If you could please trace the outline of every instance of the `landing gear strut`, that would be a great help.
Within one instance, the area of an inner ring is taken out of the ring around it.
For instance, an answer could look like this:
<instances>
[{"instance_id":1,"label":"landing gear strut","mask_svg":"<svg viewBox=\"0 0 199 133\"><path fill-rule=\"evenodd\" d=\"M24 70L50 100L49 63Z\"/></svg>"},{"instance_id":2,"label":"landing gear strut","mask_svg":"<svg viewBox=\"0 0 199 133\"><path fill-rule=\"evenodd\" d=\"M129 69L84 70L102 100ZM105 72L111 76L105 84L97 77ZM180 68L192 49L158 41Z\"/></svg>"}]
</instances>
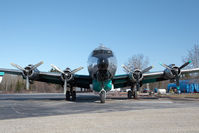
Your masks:
<instances>
[{"instance_id":1,"label":"landing gear strut","mask_svg":"<svg viewBox=\"0 0 199 133\"><path fill-rule=\"evenodd\" d=\"M66 101L69 101L70 99L70 91L67 91L65 97L66 95Z\"/></svg>"},{"instance_id":2,"label":"landing gear strut","mask_svg":"<svg viewBox=\"0 0 199 133\"><path fill-rule=\"evenodd\" d=\"M106 91L104 90L103 89L100 93L100 99L101 103L105 103L106 95Z\"/></svg>"},{"instance_id":3,"label":"landing gear strut","mask_svg":"<svg viewBox=\"0 0 199 133\"><path fill-rule=\"evenodd\" d=\"M72 101L76 101L76 91L73 90L73 86L72 88L71 86L70 91L66 91L65 97L66 95L66 101L70 101L70 97Z\"/></svg>"},{"instance_id":4,"label":"landing gear strut","mask_svg":"<svg viewBox=\"0 0 199 133\"><path fill-rule=\"evenodd\" d=\"M133 92L133 98L136 99L138 98L137 89L134 89Z\"/></svg>"},{"instance_id":5,"label":"landing gear strut","mask_svg":"<svg viewBox=\"0 0 199 133\"><path fill-rule=\"evenodd\" d=\"M72 99L72 101L76 101L76 91L72 91L71 93Z\"/></svg>"}]
</instances>

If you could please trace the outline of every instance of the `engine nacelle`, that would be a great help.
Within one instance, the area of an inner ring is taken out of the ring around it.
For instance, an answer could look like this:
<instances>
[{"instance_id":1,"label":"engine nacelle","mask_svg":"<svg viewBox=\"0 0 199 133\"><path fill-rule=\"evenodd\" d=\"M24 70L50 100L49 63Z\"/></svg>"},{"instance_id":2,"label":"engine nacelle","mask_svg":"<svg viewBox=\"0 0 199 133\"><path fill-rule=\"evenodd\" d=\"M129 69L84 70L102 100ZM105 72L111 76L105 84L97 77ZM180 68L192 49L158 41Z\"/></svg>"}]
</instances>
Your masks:
<instances>
[{"instance_id":1,"label":"engine nacelle","mask_svg":"<svg viewBox=\"0 0 199 133\"><path fill-rule=\"evenodd\" d=\"M179 67L177 67L173 64L169 66L171 66L171 69L165 69L164 72L164 77L167 79L171 79L169 80L175 79L176 76L180 76L181 74L181 69L180 71Z\"/></svg>"},{"instance_id":2,"label":"engine nacelle","mask_svg":"<svg viewBox=\"0 0 199 133\"><path fill-rule=\"evenodd\" d=\"M130 79L134 82L139 81L137 82L141 82L143 78L143 74L142 74L141 70L137 69L135 70L133 70L135 71L129 74Z\"/></svg>"},{"instance_id":3,"label":"engine nacelle","mask_svg":"<svg viewBox=\"0 0 199 133\"><path fill-rule=\"evenodd\" d=\"M65 71L64 69L64 73L66 74L61 74L61 79L64 83L65 79L67 79L67 81L69 81L73 79L73 74L72 74L70 69L68 68L67 67Z\"/></svg>"},{"instance_id":4,"label":"engine nacelle","mask_svg":"<svg viewBox=\"0 0 199 133\"><path fill-rule=\"evenodd\" d=\"M39 70L37 69L33 69L35 70L27 71L29 72L23 71L22 75L24 79L28 76L29 78L29 80L35 80L39 75ZM32 66L33 65L27 65L29 66L25 67L25 70L30 70Z\"/></svg>"}]
</instances>

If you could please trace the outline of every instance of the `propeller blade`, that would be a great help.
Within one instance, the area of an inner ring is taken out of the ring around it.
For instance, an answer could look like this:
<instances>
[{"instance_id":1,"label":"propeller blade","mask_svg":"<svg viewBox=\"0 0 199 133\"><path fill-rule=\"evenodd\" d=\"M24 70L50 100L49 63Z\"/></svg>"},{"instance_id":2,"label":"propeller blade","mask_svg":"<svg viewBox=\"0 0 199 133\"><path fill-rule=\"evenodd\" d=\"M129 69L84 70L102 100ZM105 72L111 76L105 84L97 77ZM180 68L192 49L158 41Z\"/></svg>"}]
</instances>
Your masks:
<instances>
[{"instance_id":1,"label":"propeller blade","mask_svg":"<svg viewBox=\"0 0 199 133\"><path fill-rule=\"evenodd\" d=\"M80 68L75 69L72 71L70 72L73 74L74 74L79 71L83 69L83 67L78 67Z\"/></svg>"},{"instance_id":2,"label":"propeller blade","mask_svg":"<svg viewBox=\"0 0 199 133\"><path fill-rule=\"evenodd\" d=\"M26 70L22 67L16 64L12 63L10 63L12 66L22 71L24 71Z\"/></svg>"},{"instance_id":3,"label":"propeller blade","mask_svg":"<svg viewBox=\"0 0 199 133\"><path fill-rule=\"evenodd\" d=\"M32 70L33 70L38 67L44 63L43 61L40 62L34 65L31 69Z\"/></svg>"},{"instance_id":4,"label":"propeller blade","mask_svg":"<svg viewBox=\"0 0 199 133\"><path fill-rule=\"evenodd\" d=\"M65 78L64 83L64 94L66 94L67 88L67 80Z\"/></svg>"},{"instance_id":5,"label":"propeller blade","mask_svg":"<svg viewBox=\"0 0 199 133\"><path fill-rule=\"evenodd\" d=\"M168 65L160 63L160 65L168 69L171 69Z\"/></svg>"},{"instance_id":6,"label":"propeller blade","mask_svg":"<svg viewBox=\"0 0 199 133\"><path fill-rule=\"evenodd\" d=\"M51 63L51 67L58 71L59 72L63 74L65 74L61 69L56 66L52 64Z\"/></svg>"},{"instance_id":7,"label":"propeller blade","mask_svg":"<svg viewBox=\"0 0 199 133\"><path fill-rule=\"evenodd\" d=\"M145 73L149 71L154 67L152 66L151 66L147 68L142 71L142 73Z\"/></svg>"},{"instance_id":8,"label":"propeller blade","mask_svg":"<svg viewBox=\"0 0 199 133\"><path fill-rule=\"evenodd\" d=\"M190 61L185 63L179 68L181 69L185 67L191 63L193 61Z\"/></svg>"},{"instance_id":9,"label":"propeller blade","mask_svg":"<svg viewBox=\"0 0 199 133\"><path fill-rule=\"evenodd\" d=\"M29 90L29 78L30 77L26 76L26 90Z\"/></svg>"},{"instance_id":10,"label":"propeller blade","mask_svg":"<svg viewBox=\"0 0 199 133\"><path fill-rule=\"evenodd\" d=\"M123 64L124 65L120 65L129 73L132 72L128 67Z\"/></svg>"}]
</instances>

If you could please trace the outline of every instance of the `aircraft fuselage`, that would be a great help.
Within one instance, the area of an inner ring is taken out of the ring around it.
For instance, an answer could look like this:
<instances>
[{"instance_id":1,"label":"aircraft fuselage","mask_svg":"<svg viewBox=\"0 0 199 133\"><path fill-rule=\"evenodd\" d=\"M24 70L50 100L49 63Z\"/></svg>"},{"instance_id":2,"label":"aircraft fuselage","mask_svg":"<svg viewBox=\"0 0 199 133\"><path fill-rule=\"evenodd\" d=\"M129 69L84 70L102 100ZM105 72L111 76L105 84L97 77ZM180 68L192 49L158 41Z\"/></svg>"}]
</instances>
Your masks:
<instances>
[{"instance_id":1,"label":"aircraft fuselage","mask_svg":"<svg viewBox=\"0 0 199 133\"><path fill-rule=\"evenodd\" d=\"M111 50L103 46L101 46L93 50L88 59L88 68L89 74L92 78L93 80L92 85L92 89L97 92L100 92L103 88L105 91L109 91L111 90L113 86L112 83L112 79L114 76L116 72L117 68L117 62L116 58Z\"/></svg>"}]
</instances>

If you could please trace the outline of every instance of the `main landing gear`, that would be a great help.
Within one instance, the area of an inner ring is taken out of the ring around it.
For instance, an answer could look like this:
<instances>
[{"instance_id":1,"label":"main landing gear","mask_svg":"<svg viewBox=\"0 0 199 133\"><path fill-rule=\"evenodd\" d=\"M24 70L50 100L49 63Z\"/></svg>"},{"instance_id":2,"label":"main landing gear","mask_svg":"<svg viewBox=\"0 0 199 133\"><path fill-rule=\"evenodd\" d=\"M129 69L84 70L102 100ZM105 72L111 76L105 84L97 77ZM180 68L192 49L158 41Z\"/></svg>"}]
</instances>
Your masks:
<instances>
[{"instance_id":1,"label":"main landing gear","mask_svg":"<svg viewBox=\"0 0 199 133\"><path fill-rule=\"evenodd\" d=\"M131 98L137 99L138 98L137 89L136 88L132 88L132 89L128 91L128 96L127 94L128 98L129 99L133 99Z\"/></svg>"},{"instance_id":2,"label":"main landing gear","mask_svg":"<svg viewBox=\"0 0 199 133\"><path fill-rule=\"evenodd\" d=\"M69 92L69 90L67 90L65 95L66 99L66 101L71 101L69 100L74 101L76 101L76 91L73 90L73 87L71 87Z\"/></svg>"}]
</instances>

